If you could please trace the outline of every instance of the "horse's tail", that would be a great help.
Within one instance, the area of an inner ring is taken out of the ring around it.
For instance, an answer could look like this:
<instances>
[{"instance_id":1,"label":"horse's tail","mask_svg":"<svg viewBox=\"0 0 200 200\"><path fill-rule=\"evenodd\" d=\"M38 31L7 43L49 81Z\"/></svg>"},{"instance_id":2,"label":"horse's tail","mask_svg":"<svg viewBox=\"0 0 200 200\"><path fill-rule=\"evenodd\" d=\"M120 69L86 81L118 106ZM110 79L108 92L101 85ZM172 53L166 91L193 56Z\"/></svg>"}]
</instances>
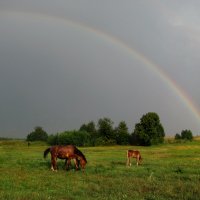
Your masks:
<instances>
[{"instance_id":1,"label":"horse's tail","mask_svg":"<svg viewBox=\"0 0 200 200\"><path fill-rule=\"evenodd\" d=\"M127 150L127 159L129 156L129 150Z\"/></svg>"},{"instance_id":2,"label":"horse's tail","mask_svg":"<svg viewBox=\"0 0 200 200\"><path fill-rule=\"evenodd\" d=\"M49 153L51 148L50 147L48 148L44 151L44 158L46 158L48 153Z\"/></svg>"},{"instance_id":3,"label":"horse's tail","mask_svg":"<svg viewBox=\"0 0 200 200\"><path fill-rule=\"evenodd\" d=\"M77 153L77 155L82 157L85 161L87 163L86 157L84 155L76 146L74 152L76 155Z\"/></svg>"}]
</instances>

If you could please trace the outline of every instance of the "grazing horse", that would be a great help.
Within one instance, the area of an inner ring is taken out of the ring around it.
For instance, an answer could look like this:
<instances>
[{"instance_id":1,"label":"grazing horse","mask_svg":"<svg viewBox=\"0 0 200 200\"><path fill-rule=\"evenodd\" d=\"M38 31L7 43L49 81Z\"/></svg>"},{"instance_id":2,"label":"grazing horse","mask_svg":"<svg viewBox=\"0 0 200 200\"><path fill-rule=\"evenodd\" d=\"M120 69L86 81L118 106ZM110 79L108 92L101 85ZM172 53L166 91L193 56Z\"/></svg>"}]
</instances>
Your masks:
<instances>
[{"instance_id":1,"label":"grazing horse","mask_svg":"<svg viewBox=\"0 0 200 200\"><path fill-rule=\"evenodd\" d=\"M127 166L131 166L130 158L131 159L132 158L136 158L136 163L138 167L139 163L140 165L141 163L142 158L140 152L137 150L127 150Z\"/></svg>"},{"instance_id":2,"label":"grazing horse","mask_svg":"<svg viewBox=\"0 0 200 200\"><path fill-rule=\"evenodd\" d=\"M66 146L54 146L47 148L44 152L44 157L45 159L47 155L50 151L51 155L51 169L52 171L57 170L57 164L56 162L57 158L61 159L65 159L66 169L68 169L71 162L71 159L74 159L75 167L76 165L76 170L80 169L79 168L79 162L82 169L83 171L85 168L85 164L86 166L87 161L84 155L78 148L73 145L68 145Z\"/></svg>"}]
</instances>

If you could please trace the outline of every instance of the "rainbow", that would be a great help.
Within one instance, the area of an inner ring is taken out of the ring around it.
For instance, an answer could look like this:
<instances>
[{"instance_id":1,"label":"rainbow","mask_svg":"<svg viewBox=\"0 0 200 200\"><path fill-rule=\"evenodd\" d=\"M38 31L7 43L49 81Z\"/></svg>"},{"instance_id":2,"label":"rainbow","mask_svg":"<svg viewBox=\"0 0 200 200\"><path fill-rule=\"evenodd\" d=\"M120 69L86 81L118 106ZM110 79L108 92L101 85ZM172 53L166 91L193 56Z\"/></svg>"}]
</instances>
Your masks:
<instances>
[{"instance_id":1,"label":"rainbow","mask_svg":"<svg viewBox=\"0 0 200 200\"><path fill-rule=\"evenodd\" d=\"M148 58L143 54L138 51L131 46L130 46L122 40L114 36L100 30L95 29L87 25L59 16L54 16L42 13L33 12L11 11L1 11L0 14L0 18L3 14L3 16L10 16L23 15L44 20L46 20L51 22L53 21L57 23L62 23L65 25L70 26L79 30L91 33L105 41L121 49L131 56L138 60L145 65L148 69L154 73L176 94L179 98L182 103L187 106L187 107L193 115L197 121L198 122L200 122L200 112L197 107L193 101L186 93L175 81L171 79L167 73L158 65Z\"/></svg>"}]
</instances>

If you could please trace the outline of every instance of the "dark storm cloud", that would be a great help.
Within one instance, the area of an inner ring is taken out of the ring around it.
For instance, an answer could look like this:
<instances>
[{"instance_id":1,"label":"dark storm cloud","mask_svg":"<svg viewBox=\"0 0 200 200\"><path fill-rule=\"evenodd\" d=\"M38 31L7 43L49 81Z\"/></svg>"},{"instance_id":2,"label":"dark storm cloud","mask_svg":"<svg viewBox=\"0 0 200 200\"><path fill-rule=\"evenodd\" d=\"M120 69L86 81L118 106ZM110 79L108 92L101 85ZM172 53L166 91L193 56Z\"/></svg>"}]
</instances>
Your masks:
<instances>
[{"instance_id":1,"label":"dark storm cloud","mask_svg":"<svg viewBox=\"0 0 200 200\"><path fill-rule=\"evenodd\" d=\"M131 55L119 45L105 39L98 34L98 30L106 33L111 37L116 37L148 58L153 61L169 74L171 78L175 80L196 103L198 109L200 100L199 89L200 80L198 76L200 72L198 55L199 49L199 16L197 8L193 5L193 1L184 1L179 8L176 1L88 1L42 1L9 0L0 2L0 88L1 98L0 103L1 113L0 117L1 125L0 136L17 137L25 137L35 126L40 125L50 133L70 129L76 129L83 123L92 120L96 121L102 117L110 117L116 124L121 120L125 120L128 124L131 131L142 115L151 111L158 112L167 134L174 134L184 129L190 129L197 135L200 127L198 121L188 106L167 86L165 82L146 66L142 61ZM95 29L96 33L80 27L71 25L63 20L59 20L59 17ZM43 13L47 17L42 17Z\"/></svg>"}]
</instances>

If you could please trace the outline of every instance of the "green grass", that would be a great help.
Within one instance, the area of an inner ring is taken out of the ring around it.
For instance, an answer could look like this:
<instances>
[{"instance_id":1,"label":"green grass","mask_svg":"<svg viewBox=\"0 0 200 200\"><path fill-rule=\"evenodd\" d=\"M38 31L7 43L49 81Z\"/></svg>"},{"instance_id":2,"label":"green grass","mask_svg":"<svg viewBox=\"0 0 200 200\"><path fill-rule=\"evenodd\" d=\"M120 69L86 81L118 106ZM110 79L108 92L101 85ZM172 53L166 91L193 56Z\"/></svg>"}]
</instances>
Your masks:
<instances>
[{"instance_id":1,"label":"green grass","mask_svg":"<svg viewBox=\"0 0 200 200\"><path fill-rule=\"evenodd\" d=\"M124 146L100 147L80 148L85 155L88 161L85 172L72 170L68 171L63 170L64 161L58 160L59 171L55 172L50 171L50 154L46 160L43 159L43 152L47 146L43 143L33 143L29 148L26 142L10 140L6 141L0 141L0 199L10 200L21 199L27 200L38 199L44 200L49 199L81 200L90 199L101 200L106 199L111 200L140 199L153 200L164 199L168 200L173 199L182 199L189 200L200 199L200 141L186 142L188 143L167 144L150 147L138 147ZM126 149L140 149L143 159L143 164L137 167L132 159L132 167L126 167Z\"/></svg>"}]
</instances>

